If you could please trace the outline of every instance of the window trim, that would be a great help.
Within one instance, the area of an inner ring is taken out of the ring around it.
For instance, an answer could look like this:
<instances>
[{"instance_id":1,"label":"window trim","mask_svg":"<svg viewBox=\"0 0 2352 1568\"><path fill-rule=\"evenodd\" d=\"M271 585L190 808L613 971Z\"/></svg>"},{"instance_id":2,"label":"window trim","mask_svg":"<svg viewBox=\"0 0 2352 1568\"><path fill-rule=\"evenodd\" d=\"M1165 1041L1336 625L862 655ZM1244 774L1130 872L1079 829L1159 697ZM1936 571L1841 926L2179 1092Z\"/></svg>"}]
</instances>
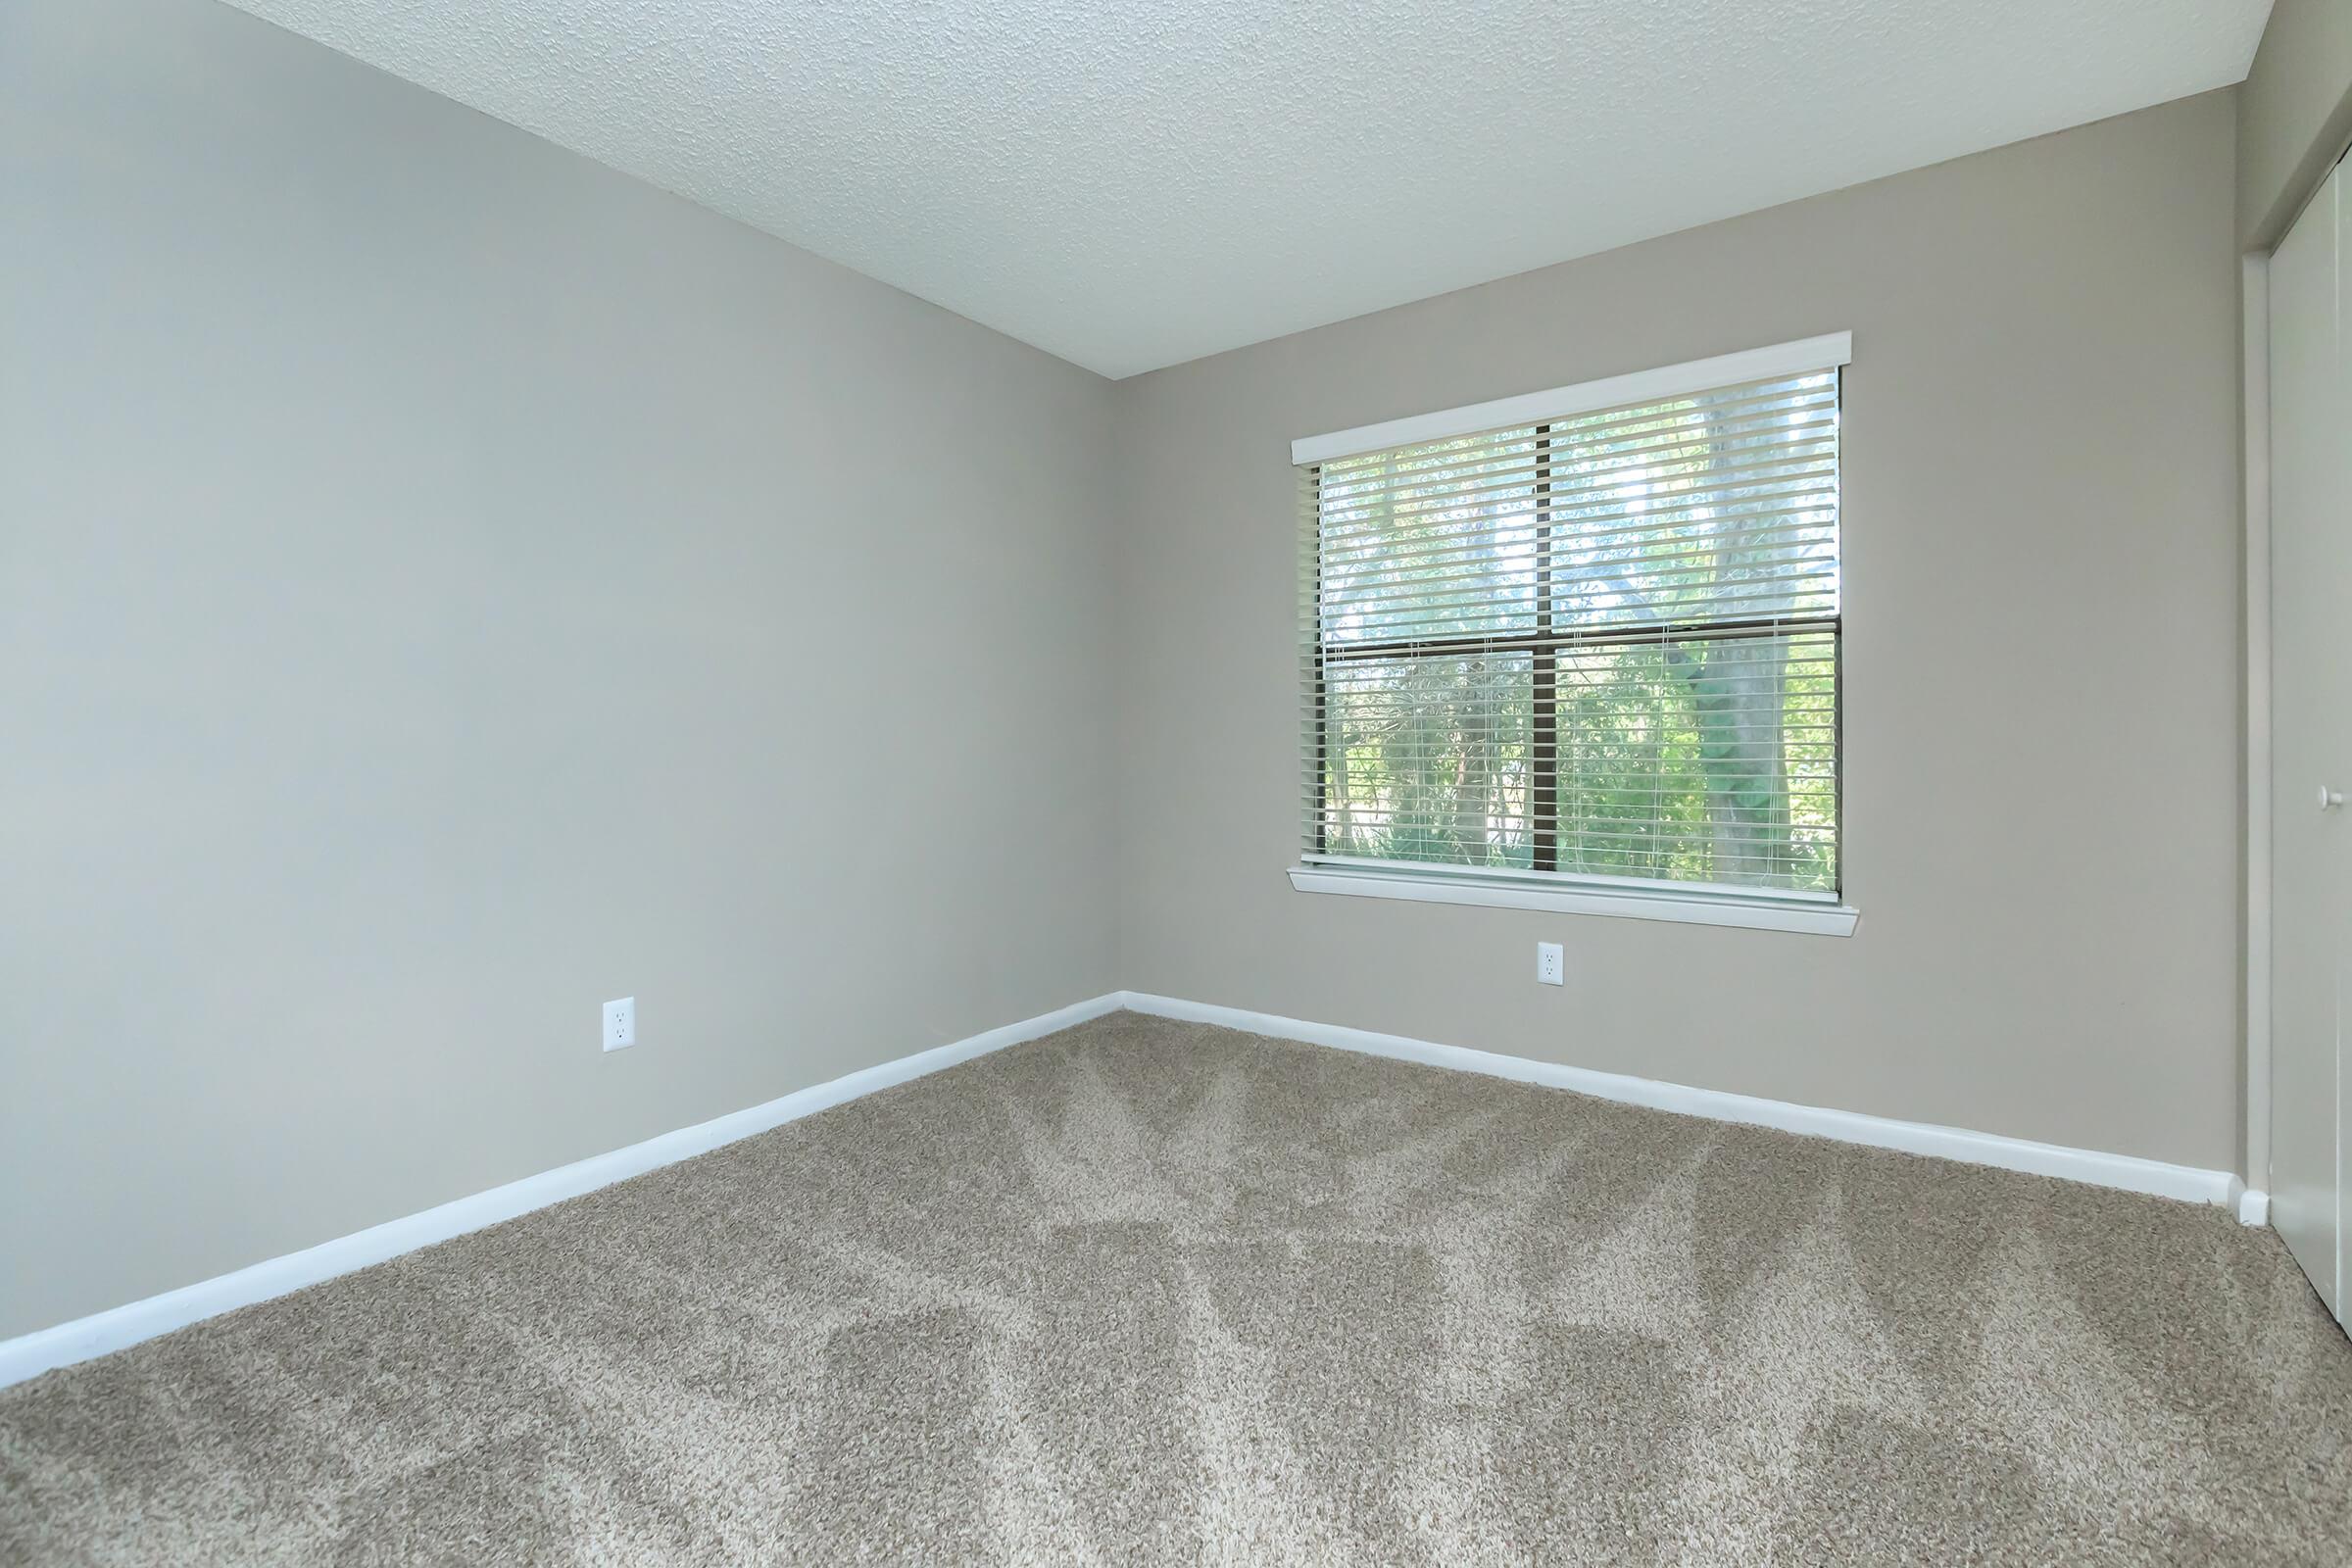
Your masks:
<instances>
[{"instance_id":1,"label":"window trim","mask_svg":"<svg viewBox=\"0 0 2352 1568\"><path fill-rule=\"evenodd\" d=\"M1646 401L1663 401L1743 383L1837 369L1852 362L1851 332L1839 332L1385 421L1292 441L1292 466L1296 467L1521 424L1535 424Z\"/></svg>"},{"instance_id":2,"label":"window trim","mask_svg":"<svg viewBox=\"0 0 2352 1568\"><path fill-rule=\"evenodd\" d=\"M1735 894L1660 890L1649 886L1573 880L1553 875L1539 884L1506 875L1488 877L1461 874L1474 869L1370 867L1354 864L1301 862L1287 869L1294 890L1306 893L1595 915L1837 937L1852 936L1860 911L1850 905L1800 896L1774 897L1747 890Z\"/></svg>"},{"instance_id":3,"label":"window trim","mask_svg":"<svg viewBox=\"0 0 2352 1568\"><path fill-rule=\"evenodd\" d=\"M1711 627L1714 635L1768 636L1795 627L1829 632L1838 670L1833 721L1838 730L1838 893L1826 894L1566 875L1553 868L1523 872L1497 868L1375 861L1308 853L1287 872L1295 891L1599 915L1841 937L1851 936L1860 912L1844 902L1843 628L1840 612L1800 623L1782 617ZM1539 572L1547 575L1549 564L1549 431L1558 419L1645 401L1662 401L1746 382L1841 369L1852 362L1851 332L1838 332L1301 438L1292 442L1293 466L1307 470L1319 488L1321 464L1341 459L1521 424L1539 428ZM1531 654L1565 643L1647 640L1655 630L1605 628L1565 636L1542 624L1526 637ZM1326 652L1318 641L1313 675L1317 801L1322 800ZM1557 738L1543 735L1542 701L1530 760L1540 785ZM1347 658L1422 651L1420 640L1395 648L1371 647ZM1312 562L1317 602L1322 591L1319 544ZM1498 641L1490 635L1462 640L1494 652ZM1544 848L1540 834L1534 849L1540 866ZM1322 844L1318 809L1316 847Z\"/></svg>"}]
</instances>

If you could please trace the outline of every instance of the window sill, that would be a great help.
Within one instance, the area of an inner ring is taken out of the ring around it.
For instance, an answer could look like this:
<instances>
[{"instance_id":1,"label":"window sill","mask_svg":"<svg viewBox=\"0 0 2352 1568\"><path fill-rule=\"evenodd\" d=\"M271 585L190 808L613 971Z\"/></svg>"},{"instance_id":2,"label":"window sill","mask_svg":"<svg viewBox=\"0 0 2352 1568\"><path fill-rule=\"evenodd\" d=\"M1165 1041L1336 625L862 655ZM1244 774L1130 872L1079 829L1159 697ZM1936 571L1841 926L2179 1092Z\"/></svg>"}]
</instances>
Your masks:
<instances>
[{"instance_id":1,"label":"window sill","mask_svg":"<svg viewBox=\"0 0 2352 1568\"><path fill-rule=\"evenodd\" d=\"M1598 915L1838 937L1851 936L1859 911L1847 906L1806 901L1612 888L1595 885L1534 886L1446 876L1442 873L1400 872L1301 864L1288 868L1293 887L1300 892Z\"/></svg>"}]
</instances>

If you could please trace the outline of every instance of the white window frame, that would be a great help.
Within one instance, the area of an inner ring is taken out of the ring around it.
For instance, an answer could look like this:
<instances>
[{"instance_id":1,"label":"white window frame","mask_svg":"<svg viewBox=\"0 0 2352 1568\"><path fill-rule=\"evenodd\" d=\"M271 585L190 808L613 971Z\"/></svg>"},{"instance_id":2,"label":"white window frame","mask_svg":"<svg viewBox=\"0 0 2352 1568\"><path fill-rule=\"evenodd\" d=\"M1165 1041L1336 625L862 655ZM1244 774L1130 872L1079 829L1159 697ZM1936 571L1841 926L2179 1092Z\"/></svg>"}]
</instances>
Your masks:
<instances>
[{"instance_id":1,"label":"white window frame","mask_svg":"<svg viewBox=\"0 0 2352 1568\"><path fill-rule=\"evenodd\" d=\"M1661 882L1531 875L1502 868L1342 859L1319 861L1309 856L1287 870L1294 889L1309 893L1599 915L1839 937L1852 935L1860 912L1837 895ZM1839 368L1852 362L1851 332L1839 332L1305 437L1291 443L1294 466L1651 401L1661 401L1746 382ZM1844 820L1838 822L1841 884L1844 870Z\"/></svg>"}]
</instances>

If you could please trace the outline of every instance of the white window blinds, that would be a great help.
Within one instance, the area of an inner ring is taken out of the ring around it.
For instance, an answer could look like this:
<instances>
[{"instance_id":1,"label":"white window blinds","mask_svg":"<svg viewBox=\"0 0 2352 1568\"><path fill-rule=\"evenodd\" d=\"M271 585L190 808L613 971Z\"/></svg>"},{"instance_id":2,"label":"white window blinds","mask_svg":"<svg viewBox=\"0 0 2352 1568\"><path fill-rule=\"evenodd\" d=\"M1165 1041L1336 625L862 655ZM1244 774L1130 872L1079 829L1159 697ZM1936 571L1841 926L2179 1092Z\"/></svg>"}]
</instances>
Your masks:
<instances>
[{"instance_id":1,"label":"white window blinds","mask_svg":"<svg viewBox=\"0 0 2352 1568\"><path fill-rule=\"evenodd\" d=\"M1300 465L1303 852L1306 860L1548 880L1603 880L1835 900L1838 889L1838 359L1812 368L1594 409L1567 389L1555 416L1527 416L1529 398L1490 407L1522 416L1505 426L1325 458Z\"/></svg>"}]
</instances>

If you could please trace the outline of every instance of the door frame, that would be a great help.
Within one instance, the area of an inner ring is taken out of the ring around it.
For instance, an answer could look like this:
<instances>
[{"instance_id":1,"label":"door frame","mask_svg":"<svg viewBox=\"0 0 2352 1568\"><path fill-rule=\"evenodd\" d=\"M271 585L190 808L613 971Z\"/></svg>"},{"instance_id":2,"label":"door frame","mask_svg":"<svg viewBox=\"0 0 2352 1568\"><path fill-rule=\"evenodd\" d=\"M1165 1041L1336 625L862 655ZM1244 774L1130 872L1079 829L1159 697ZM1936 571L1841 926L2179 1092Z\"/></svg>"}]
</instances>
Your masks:
<instances>
[{"instance_id":1,"label":"door frame","mask_svg":"<svg viewBox=\"0 0 2352 1568\"><path fill-rule=\"evenodd\" d=\"M2271 1166L2272 1058L2272 745L2271 681L2273 639L2271 609L2270 251L2241 257L2244 615L2246 632L2245 686L2245 857L2243 923L2244 1154L2239 1218L2247 1224L2267 1224Z\"/></svg>"},{"instance_id":2,"label":"door frame","mask_svg":"<svg viewBox=\"0 0 2352 1568\"><path fill-rule=\"evenodd\" d=\"M2271 607L2272 553L2270 276L2273 254L2352 150L2339 147L2269 246L2241 255L2241 437L2245 640L2245 828L2242 924L2244 1069L2242 1087L2245 1118L2239 1218L2249 1224L2268 1224L2272 1152L2273 1067L2272 750L2271 672L2274 648Z\"/></svg>"}]
</instances>

